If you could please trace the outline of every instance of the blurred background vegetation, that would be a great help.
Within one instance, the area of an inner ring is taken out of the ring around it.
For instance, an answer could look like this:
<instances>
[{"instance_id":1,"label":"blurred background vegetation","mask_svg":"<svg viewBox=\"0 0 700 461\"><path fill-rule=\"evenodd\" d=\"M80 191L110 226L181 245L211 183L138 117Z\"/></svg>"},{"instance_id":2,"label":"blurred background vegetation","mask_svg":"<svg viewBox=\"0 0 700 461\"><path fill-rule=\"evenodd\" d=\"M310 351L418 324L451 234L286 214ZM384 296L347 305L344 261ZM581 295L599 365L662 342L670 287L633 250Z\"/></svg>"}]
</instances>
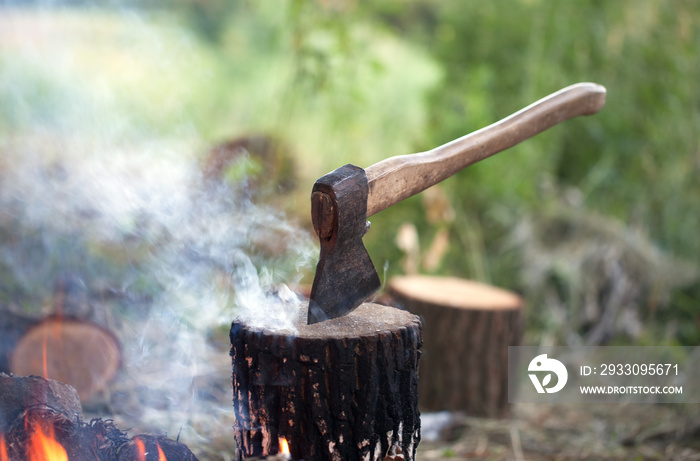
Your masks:
<instances>
[{"instance_id":1,"label":"blurred background vegetation","mask_svg":"<svg viewBox=\"0 0 700 461\"><path fill-rule=\"evenodd\" d=\"M310 230L308 197L314 179L347 162L365 167L389 156L427 150L489 124L568 84L589 80L608 87L607 106L597 115L570 121L456 175L436 188L375 216L365 241L382 278L410 271L471 278L513 290L526 296L530 344L627 343L700 345L700 286L698 279L700 212L700 90L700 3L690 0L581 1L575 2L532 0L478 2L419 0L357 2L352 0L268 0L258 1L192 0L133 2L0 2L0 133L5 150L19 136L39 136L55 146L68 136L121 146L159 140L185 144L204 158L211 147L252 135L277 139L293 161L294 188L274 202ZM252 156L225 177L235 181L244 173L266 176L267 169Z\"/></svg>"}]
</instances>

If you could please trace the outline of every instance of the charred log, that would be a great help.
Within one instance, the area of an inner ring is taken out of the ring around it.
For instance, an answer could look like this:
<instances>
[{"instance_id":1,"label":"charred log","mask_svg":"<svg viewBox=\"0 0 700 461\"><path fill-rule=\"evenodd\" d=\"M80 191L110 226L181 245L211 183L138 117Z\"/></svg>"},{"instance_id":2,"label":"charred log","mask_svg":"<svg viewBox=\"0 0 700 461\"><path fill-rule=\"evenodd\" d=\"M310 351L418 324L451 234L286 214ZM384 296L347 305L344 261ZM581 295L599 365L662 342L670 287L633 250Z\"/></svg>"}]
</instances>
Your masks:
<instances>
[{"instance_id":1,"label":"charred log","mask_svg":"<svg viewBox=\"0 0 700 461\"><path fill-rule=\"evenodd\" d=\"M71 461L113 460L118 447L128 442L126 435L117 429L112 421L94 420L90 423L85 423L79 418L70 417L58 410L45 406L30 408L22 412L7 429L2 435L9 459L44 459L46 449L55 455L46 459L62 459L55 454L64 452L67 459Z\"/></svg>"},{"instance_id":2,"label":"charred log","mask_svg":"<svg viewBox=\"0 0 700 461\"><path fill-rule=\"evenodd\" d=\"M117 461L160 461L163 459L170 461L196 461L197 459L187 446L177 441L170 439L166 436L149 434L140 434L135 436L128 442L120 447L118 456L114 458Z\"/></svg>"},{"instance_id":3,"label":"charred log","mask_svg":"<svg viewBox=\"0 0 700 461\"><path fill-rule=\"evenodd\" d=\"M110 420L94 419L86 423L82 419L81 408L77 393L71 386L55 381L33 376L27 378L0 374L0 459L7 460L38 459L67 459L71 461L159 461L161 452L168 461L197 461L193 453L183 444L163 436L143 434L130 438ZM44 450L51 450L53 454L49 457Z\"/></svg>"},{"instance_id":4,"label":"charred log","mask_svg":"<svg viewBox=\"0 0 700 461\"><path fill-rule=\"evenodd\" d=\"M35 376L25 377L11 376L0 372L0 432L5 432L6 428L21 416L25 410L33 408L50 408L70 419L76 420L82 416L81 402L75 389L70 386L54 380L48 380Z\"/></svg>"},{"instance_id":5,"label":"charred log","mask_svg":"<svg viewBox=\"0 0 700 461\"><path fill-rule=\"evenodd\" d=\"M252 327L240 319L233 322L231 330L231 352L233 367L233 400L236 419L234 427L238 460L277 454L281 437L288 440L292 459L319 460L340 460L381 459L392 453L402 452L406 460L413 460L420 437L420 420L418 408L418 366L421 344L421 326L418 318L405 311L375 304L363 304L347 316L311 325L300 325L296 333L278 332Z\"/></svg>"}]
</instances>

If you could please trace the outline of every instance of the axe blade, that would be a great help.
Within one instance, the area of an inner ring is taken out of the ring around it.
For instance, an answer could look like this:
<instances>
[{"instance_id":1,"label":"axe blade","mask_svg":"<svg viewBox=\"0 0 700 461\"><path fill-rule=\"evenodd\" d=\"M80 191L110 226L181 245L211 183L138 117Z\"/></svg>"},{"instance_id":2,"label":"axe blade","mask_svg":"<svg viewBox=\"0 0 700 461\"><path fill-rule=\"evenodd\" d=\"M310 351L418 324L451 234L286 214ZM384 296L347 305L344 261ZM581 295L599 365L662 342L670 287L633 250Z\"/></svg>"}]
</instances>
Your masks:
<instances>
[{"instance_id":1,"label":"axe blade","mask_svg":"<svg viewBox=\"0 0 700 461\"><path fill-rule=\"evenodd\" d=\"M347 314L378 290L381 284L377 273L369 255L362 242L359 238L356 242L345 242L344 248L339 248L320 260L317 267L310 299L307 323L311 324L342 316Z\"/></svg>"},{"instance_id":2,"label":"axe blade","mask_svg":"<svg viewBox=\"0 0 700 461\"><path fill-rule=\"evenodd\" d=\"M366 174L363 169L353 165L345 165L319 179L315 184L312 193L312 216L314 220L314 226L320 238L320 256L311 292L308 314L308 324L315 323L345 315L361 304L366 299L379 289L381 284L377 272L361 239L368 229L367 214L367 203L369 187Z\"/></svg>"}]
</instances>

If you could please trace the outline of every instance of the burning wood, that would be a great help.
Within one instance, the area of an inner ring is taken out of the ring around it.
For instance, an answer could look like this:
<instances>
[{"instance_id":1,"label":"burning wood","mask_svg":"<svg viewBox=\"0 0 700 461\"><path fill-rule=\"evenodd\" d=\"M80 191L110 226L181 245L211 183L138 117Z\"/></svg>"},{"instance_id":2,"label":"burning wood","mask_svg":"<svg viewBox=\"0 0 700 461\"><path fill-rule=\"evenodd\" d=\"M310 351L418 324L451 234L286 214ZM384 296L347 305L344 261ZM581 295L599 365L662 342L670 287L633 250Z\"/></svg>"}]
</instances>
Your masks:
<instances>
[{"instance_id":1,"label":"burning wood","mask_svg":"<svg viewBox=\"0 0 700 461\"><path fill-rule=\"evenodd\" d=\"M121 446L115 461L172 461L176 460L189 461L195 461L196 457L191 452L185 445L161 435L143 434L139 434L126 443Z\"/></svg>"},{"instance_id":2,"label":"burning wood","mask_svg":"<svg viewBox=\"0 0 700 461\"><path fill-rule=\"evenodd\" d=\"M261 457L249 457L245 458L245 461L292 461L288 442L284 437L280 437L279 442L279 452L278 454ZM304 461L302 460L295 460L298 461Z\"/></svg>"},{"instance_id":3,"label":"burning wood","mask_svg":"<svg viewBox=\"0 0 700 461\"><path fill-rule=\"evenodd\" d=\"M34 461L57 461L108 460L117 459L115 454L119 446L129 440L124 433L118 430L111 421L95 420L89 423L69 417L60 411L46 406L28 408L11 424L2 430L6 443L8 460L28 459Z\"/></svg>"},{"instance_id":4,"label":"burning wood","mask_svg":"<svg viewBox=\"0 0 700 461\"><path fill-rule=\"evenodd\" d=\"M374 459L398 459L413 460L420 437L420 421L418 409L418 361L422 344L420 319L410 313L389 307L372 304L363 304L349 315L312 325L299 325L297 333L273 331L251 327L238 318L231 327L231 353L233 365L233 399L236 421L234 425L238 460L268 456L262 459L347 460ZM289 441L290 458L286 458L279 441L282 437Z\"/></svg>"},{"instance_id":5,"label":"burning wood","mask_svg":"<svg viewBox=\"0 0 700 461\"><path fill-rule=\"evenodd\" d=\"M25 378L0 374L0 461L26 460L31 461L181 461L196 461L196 456L184 445L160 435L142 434L130 438L110 420L94 419L87 423L82 420L80 403L75 389L63 383L34 376Z\"/></svg>"},{"instance_id":6,"label":"burning wood","mask_svg":"<svg viewBox=\"0 0 700 461\"><path fill-rule=\"evenodd\" d=\"M72 387L54 380L47 380L36 376L24 377L11 376L0 372L0 433L4 432L4 428L10 426L14 421L18 420L27 409L43 407L53 409L71 420L77 420L82 415L82 407L77 392Z\"/></svg>"}]
</instances>

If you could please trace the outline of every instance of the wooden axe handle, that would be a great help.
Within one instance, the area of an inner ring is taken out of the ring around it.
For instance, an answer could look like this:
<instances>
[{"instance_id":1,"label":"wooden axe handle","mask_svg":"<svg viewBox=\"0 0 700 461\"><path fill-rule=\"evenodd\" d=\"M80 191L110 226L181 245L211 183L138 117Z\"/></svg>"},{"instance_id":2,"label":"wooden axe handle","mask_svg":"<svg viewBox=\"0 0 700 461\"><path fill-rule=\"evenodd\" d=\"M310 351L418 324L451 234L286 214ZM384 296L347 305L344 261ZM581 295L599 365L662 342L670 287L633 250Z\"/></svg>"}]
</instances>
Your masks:
<instances>
[{"instance_id":1,"label":"wooden axe handle","mask_svg":"<svg viewBox=\"0 0 700 461\"><path fill-rule=\"evenodd\" d=\"M515 145L563 121L577 116L594 114L605 105L606 90L603 86L592 83L579 83L565 88L538 101L506 118L484 128L426 152L392 157L366 168L369 190L367 209L368 217L447 178L464 168L476 162Z\"/></svg>"}]
</instances>

